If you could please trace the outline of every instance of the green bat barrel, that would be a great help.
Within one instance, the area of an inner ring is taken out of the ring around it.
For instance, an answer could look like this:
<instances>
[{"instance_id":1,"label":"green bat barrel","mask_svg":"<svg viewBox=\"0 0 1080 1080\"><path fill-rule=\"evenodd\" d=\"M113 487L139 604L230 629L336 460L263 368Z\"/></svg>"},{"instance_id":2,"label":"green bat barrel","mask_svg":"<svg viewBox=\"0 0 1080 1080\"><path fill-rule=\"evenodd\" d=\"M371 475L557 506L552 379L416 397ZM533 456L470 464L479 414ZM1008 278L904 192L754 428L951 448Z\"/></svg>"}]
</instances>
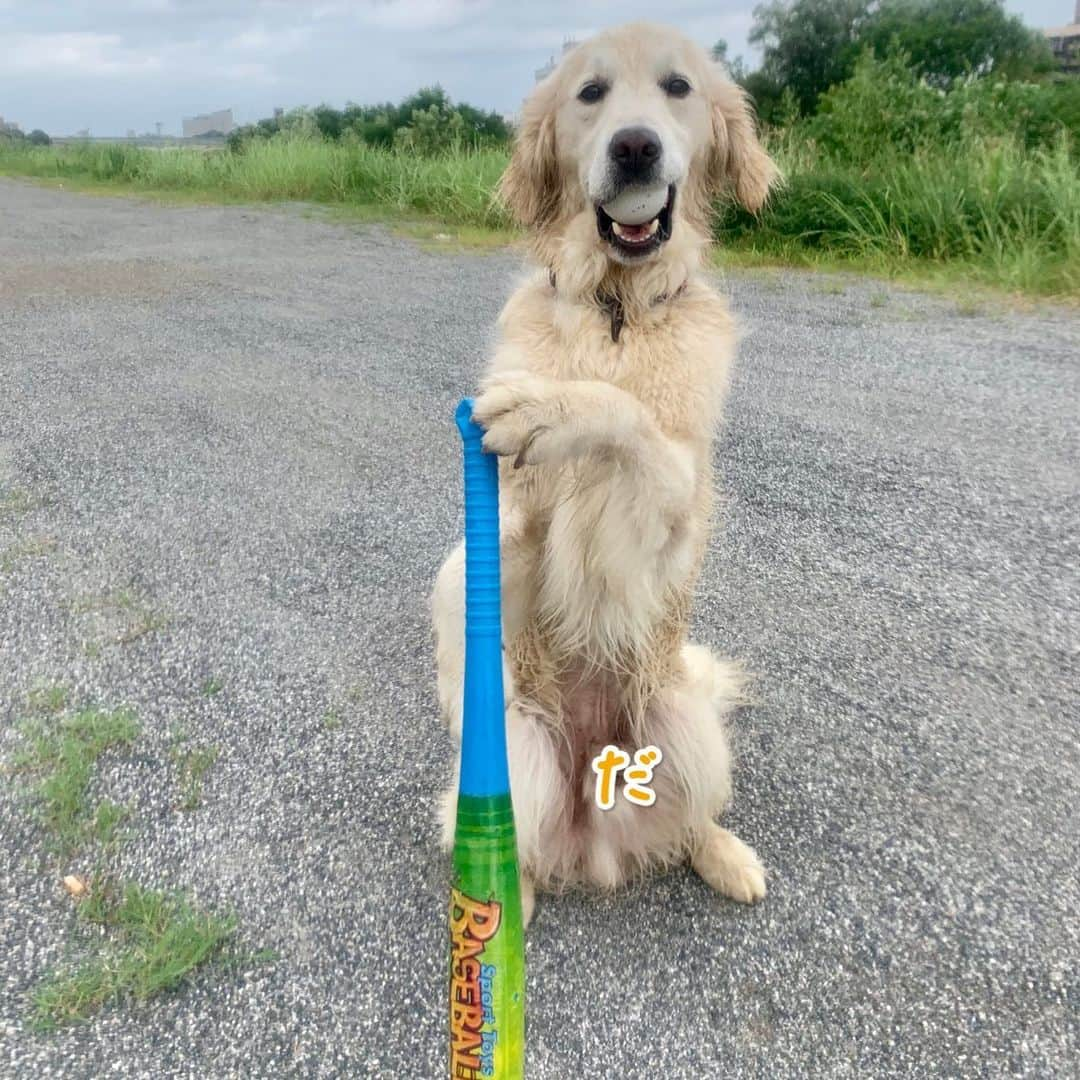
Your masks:
<instances>
[{"instance_id":1,"label":"green bat barrel","mask_svg":"<svg viewBox=\"0 0 1080 1080\"><path fill-rule=\"evenodd\" d=\"M490 1077L505 1080L523 1077L525 980L523 929L517 855L506 746L502 669L497 458L482 453L482 431L472 419L472 402L466 398L459 406L455 418L463 439L465 487L466 637L462 745L451 895L449 909L450 951L449 1017L450 1021L449 1073L456 1080Z\"/></svg>"}]
</instances>

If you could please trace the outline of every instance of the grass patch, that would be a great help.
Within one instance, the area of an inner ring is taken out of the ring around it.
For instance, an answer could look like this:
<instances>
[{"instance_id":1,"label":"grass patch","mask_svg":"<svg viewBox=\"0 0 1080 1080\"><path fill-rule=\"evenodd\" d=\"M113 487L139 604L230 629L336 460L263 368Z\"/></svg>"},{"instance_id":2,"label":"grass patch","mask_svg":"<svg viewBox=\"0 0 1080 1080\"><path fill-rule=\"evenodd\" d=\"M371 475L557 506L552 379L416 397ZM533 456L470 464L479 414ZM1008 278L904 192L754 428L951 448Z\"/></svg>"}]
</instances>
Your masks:
<instances>
[{"instance_id":1,"label":"grass patch","mask_svg":"<svg viewBox=\"0 0 1080 1080\"><path fill-rule=\"evenodd\" d=\"M106 800L98 804L94 814L90 830L94 839L103 847L109 846L119 838L118 828L130 815L129 809L119 804Z\"/></svg>"},{"instance_id":2,"label":"grass patch","mask_svg":"<svg viewBox=\"0 0 1080 1080\"><path fill-rule=\"evenodd\" d=\"M33 1024L39 1030L51 1030L64 1025L86 1021L108 1003L126 999L141 1001L179 986L198 968L218 956L235 933L236 918L201 912L183 895L140 887L137 883L117 884L100 874L91 881L89 895L79 906L79 921L103 927L108 935L75 970L50 976L32 994Z\"/></svg>"},{"instance_id":3,"label":"grass patch","mask_svg":"<svg viewBox=\"0 0 1080 1080\"><path fill-rule=\"evenodd\" d=\"M826 280L818 285L817 291L825 295L829 295L842 296L846 294L846 289L844 285L838 282Z\"/></svg>"},{"instance_id":4,"label":"grass patch","mask_svg":"<svg viewBox=\"0 0 1080 1080\"><path fill-rule=\"evenodd\" d=\"M220 752L217 746L212 745L203 747L185 748L174 746L170 754L180 773L181 791L182 798L179 807L185 811L192 811L202 805L202 785L206 774L218 758Z\"/></svg>"},{"instance_id":5,"label":"grass patch","mask_svg":"<svg viewBox=\"0 0 1080 1080\"><path fill-rule=\"evenodd\" d=\"M128 625L118 633L114 640L115 644L130 644L146 635L161 629L168 625L168 617L162 613L152 611L148 609L140 609Z\"/></svg>"},{"instance_id":6,"label":"grass patch","mask_svg":"<svg viewBox=\"0 0 1080 1080\"><path fill-rule=\"evenodd\" d=\"M103 645L123 645L132 643L149 634L166 627L169 623L169 616L156 610L130 589L126 588L103 594L85 597L70 604L72 614L93 614L112 620L112 625L104 635L84 641L84 650L89 657L100 657Z\"/></svg>"},{"instance_id":7,"label":"grass patch","mask_svg":"<svg viewBox=\"0 0 1080 1080\"><path fill-rule=\"evenodd\" d=\"M207 697L212 697L218 695L224 688L224 683L220 680L214 677L210 677L201 685L200 692Z\"/></svg>"},{"instance_id":8,"label":"grass patch","mask_svg":"<svg viewBox=\"0 0 1080 1080\"><path fill-rule=\"evenodd\" d=\"M0 571L7 573L11 572L15 567L26 559L42 557L54 550L57 544L56 540L48 537L38 537L24 540L12 545L0 552Z\"/></svg>"},{"instance_id":9,"label":"grass patch","mask_svg":"<svg viewBox=\"0 0 1080 1080\"><path fill-rule=\"evenodd\" d=\"M31 689L27 696L27 705L34 713L45 713L52 714L60 712L66 707L69 697L69 690L61 684L44 684Z\"/></svg>"},{"instance_id":10,"label":"grass patch","mask_svg":"<svg viewBox=\"0 0 1080 1080\"><path fill-rule=\"evenodd\" d=\"M522 234L508 224L500 225L484 225L450 221L433 213L422 214L416 211L383 205L342 203L309 207L305 211L305 216L347 224L381 224L389 226L395 234L413 241L426 250L436 253L455 254L466 252L500 251L522 239Z\"/></svg>"},{"instance_id":11,"label":"grass patch","mask_svg":"<svg viewBox=\"0 0 1080 1080\"><path fill-rule=\"evenodd\" d=\"M739 245L725 247L723 242L712 251L712 263L721 273L736 272L776 287L784 270L792 269L825 275L862 275L887 282L891 288L940 296L951 300L962 294L977 295L989 306L1011 310L1031 310L1040 300L1039 294L987 283L974 278L963 265L914 260L896 264L881 257L845 258L833 253L790 248L781 253ZM1079 293L1044 298L1070 306L1080 302ZM827 295L834 292L833 286L825 286L820 290ZM846 291L842 285L836 295Z\"/></svg>"},{"instance_id":12,"label":"grass patch","mask_svg":"<svg viewBox=\"0 0 1080 1080\"><path fill-rule=\"evenodd\" d=\"M81 961L70 969L49 975L31 994L31 1023L39 1031L50 1031L66 1025L87 1022L106 1005L129 1000L139 1002L178 987L199 968L213 961L235 966L274 958L270 951L249 955L229 946L237 927L235 916L203 912L184 895L117 880L101 869L105 861L99 857L98 868L89 881L71 874L63 882L76 900L78 925L97 928L97 933L85 936ZM49 847L65 858L85 843L95 842L104 849L118 839L120 826L128 816L127 808L106 799L91 809L87 795L95 762L109 749L129 747L140 731L133 712L123 709L111 711L89 708L61 717L69 696L64 687L57 685L33 688L27 699L36 716L21 726L25 744L12 762L13 770L38 776L32 793L49 836ZM202 778L219 753L216 746L185 751L181 758L189 802L197 806Z\"/></svg>"},{"instance_id":13,"label":"grass patch","mask_svg":"<svg viewBox=\"0 0 1080 1080\"><path fill-rule=\"evenodd\" d=\"M330 708L324 714L322 719L323 725L326 730L333 731L340 729L342 725L342 718L340 712L335 708Z\"/></svg>"},{"instance_id":14,"label":"grass patch","mask_svg":"<svg viewBox=\"0 0 1080 1080\"><path fill-rule=\"evenodd\" d=\"M33 793L42 823L49 835L50 848L59 855L68 854L91 837L107 843L115 836L116 828L127 812L122 808L105 801L94 809L89 805L87 794L94 764L108 749L129 747L139 733L139 727L132 711L125 709L111 711L89 708L58 719L36 719L23 724L22 731L26 745L14 758L15 770L41 774Z\"/></svg>"},{"instance_id":15,"label":"grass patch","mask_svg":"<svg viewBox=\"0 0 1080 1080\"><path fill-rule=\"evenodd\" d=\"M492 229L475 226L453 226L438 220L396 222L395 232L417 242L424 250L436 253L459 254L465 252L500 251L518 239L520 235L508 229Z\"/></svg>"},{"instance_id":16,"label":"grass patch","mask_svg":"<svg viewBox=\"0 0 1080 1080\"><path fill-rule=\"evenodd\" d=\"M15 517L24 515L34 509L38 504L31 494L21 489L13 489L0 496L0 517L7 516Z\"/></svg>"},{"instance_id":17,"label":"grass patch","mask_svg":"<svg viewBox=\"0 0 1080 1080\"><path fill-rule=\"evenodd\" d=\"M124 610L130 610L136 607L138 601L133 591L129 589L120 589L98 595L85 596L71 604L72 613L81 613L94 612L111 609Z\"/></svg>"}]
</instances>

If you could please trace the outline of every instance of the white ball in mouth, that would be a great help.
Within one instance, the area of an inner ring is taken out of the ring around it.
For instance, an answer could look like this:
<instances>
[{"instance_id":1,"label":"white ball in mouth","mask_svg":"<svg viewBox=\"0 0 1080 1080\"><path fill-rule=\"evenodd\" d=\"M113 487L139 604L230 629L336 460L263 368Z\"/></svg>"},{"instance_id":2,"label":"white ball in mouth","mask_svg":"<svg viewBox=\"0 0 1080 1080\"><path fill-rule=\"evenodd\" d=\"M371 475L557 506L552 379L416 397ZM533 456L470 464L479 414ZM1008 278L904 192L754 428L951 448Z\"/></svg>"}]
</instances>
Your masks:
<instances>
[{"instance_id":1,"label":"white ball in mouth","mask_svg":"<svg viewBox=\"0 0 1080 1080\"><path fill-rule=\"evenodd\" d=\"M651 221L659 215L666 205L668 197L668 188L666 184L652 189L640 188L626 188L614 199L601 205L604 212L614 221L623 225L640 225Z\"/></svg>"}]
</instances>

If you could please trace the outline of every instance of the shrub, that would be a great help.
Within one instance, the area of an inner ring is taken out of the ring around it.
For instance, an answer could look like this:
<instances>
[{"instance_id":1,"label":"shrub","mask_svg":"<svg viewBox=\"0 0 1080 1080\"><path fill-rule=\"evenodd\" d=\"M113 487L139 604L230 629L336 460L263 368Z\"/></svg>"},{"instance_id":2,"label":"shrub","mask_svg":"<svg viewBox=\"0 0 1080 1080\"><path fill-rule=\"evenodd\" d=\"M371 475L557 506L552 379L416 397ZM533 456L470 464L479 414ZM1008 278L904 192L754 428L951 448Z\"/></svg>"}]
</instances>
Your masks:
<instances>
[{"instance_id":1,"label":"shrub","mask_svg":"<svg viewBox=\"0 0 1080 1080\"><path fill-rule=\"evenodd\" d=\"M881 61L868 52L861 56L850 79L822 95L817 114L802 124L801 133L832 157L849 162L869 162L887 148L891 151L910 152L925 142L940 137L943 92L931 88L908 68L905 56L895 53Z\"/></svg>"},{"instance_id":2,"label":"shrub","mask_svg":"<svg viewBox=\"0 0 1080 1080\"><path fill-rule=\"evenodd\" d=\"M1080 81L1037 83L1008 81L991 77L960 80L948 91L931 87L909 67L907 55L894 51L881 60L868 52L861 56L850 79L822 95L816 115L796 125L796 132L836 160L867 164L885 156L908 153L925 146L949 147L973 139L1004 138L1028 149L1050 149L1064 137L1076 148L1080 148Z\"/></svg>"}]
</instances>

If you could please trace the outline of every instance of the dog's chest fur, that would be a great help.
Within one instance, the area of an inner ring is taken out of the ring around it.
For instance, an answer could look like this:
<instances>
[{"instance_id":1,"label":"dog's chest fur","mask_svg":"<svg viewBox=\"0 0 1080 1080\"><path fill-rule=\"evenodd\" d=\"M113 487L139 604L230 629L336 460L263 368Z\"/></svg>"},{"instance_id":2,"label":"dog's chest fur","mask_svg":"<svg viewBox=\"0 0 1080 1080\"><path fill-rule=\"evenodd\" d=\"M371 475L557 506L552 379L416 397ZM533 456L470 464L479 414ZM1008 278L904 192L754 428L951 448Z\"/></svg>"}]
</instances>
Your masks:
<instances>
[{"instance_id":1,"label":"dog's chest fur","mask_svg":"<svg viewBox=\"0 0 1080 1080\"><path fill-rule=\"evenodd\" d=\"M722 299L706 286L692 282L677 298L628 316L618 341L613 341L606 313L594 306L559 300L545 283L526 287L510 299L501 321L502 344L496 355L495 368L517 368L560 380L598 380L613 384L643 403L661 430L693 450L699 486L695 512L687 526L694 536L699 562L708 530L712 499L711 438L726 385L728 361L734 344L732 320ZM610 742L619 722L619 707L637 716L646 702L640 699L619 706L619 686L566 676L566 664L581 658L551 655L552 637L532 624L512 650L519 685L552 698L548 703L573 721L569 726L586 741ZM516 505L525 521L535 574L542 573L545 536L552 513L577 482L575 468L560 472L542 469L513 470L507 462L503 467L506 503ZM647 636L636 635L643 651L620 658L619 668L633 670L642 690L662 677L684 634L689 589L696 574L696 565L683 583L686 591L670 597L666 609ZM584 588L601 603L616 603L604 588ZM579 747L570 756L576 763L588 749Z\"/></svg>"},{"instance_id":2,"label":"dog's chest fur","mask_svg":"<svg viewBox=\"0 0 1080 1080\"><path fill-rule=\"evenodd\" d=\"M617 342L612 339L610 315L598 306L560 299L543 283L524 288L510 300L499 323L503 346L496 353L495 368L522 368L556 379L605 381L621 388L646 405L665 433L696 441L709 439L727 386L728 368L735 341L733 321L722 298L706 285L692 281L680 295L638 312L628 312Z\"/></svg>"}]
</instances>

